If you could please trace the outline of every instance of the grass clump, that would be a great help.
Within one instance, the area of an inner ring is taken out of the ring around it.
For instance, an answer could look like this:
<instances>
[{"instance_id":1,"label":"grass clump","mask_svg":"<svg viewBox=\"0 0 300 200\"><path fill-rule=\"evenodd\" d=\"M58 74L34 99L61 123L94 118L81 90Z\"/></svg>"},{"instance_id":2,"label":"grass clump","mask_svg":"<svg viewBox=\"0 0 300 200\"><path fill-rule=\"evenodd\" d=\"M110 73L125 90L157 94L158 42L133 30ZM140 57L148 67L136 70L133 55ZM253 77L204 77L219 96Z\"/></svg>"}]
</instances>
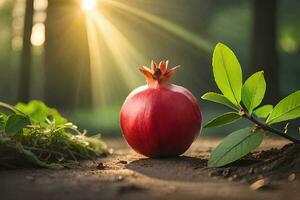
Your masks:
<instances>
[{"instance_id":1,"label":"grass clump","mask_svg":"<svg viewBox=\"0 0 300 200\"><path fill-rule=\"evenodd\" d=\"M59 114L57 110L46 106L43 102L37 101L32 101L27 104L20 103L15 106L13 106L0 102L0 168L7 168L32 167L41 167L55 169L59 169L77 164L79 160L93 160L99 156L107 153L107 149L105 143L102 142L99 134L92 136L87 136L86 131L80 132L77 127Z\"/></svg>"}]
</instances>

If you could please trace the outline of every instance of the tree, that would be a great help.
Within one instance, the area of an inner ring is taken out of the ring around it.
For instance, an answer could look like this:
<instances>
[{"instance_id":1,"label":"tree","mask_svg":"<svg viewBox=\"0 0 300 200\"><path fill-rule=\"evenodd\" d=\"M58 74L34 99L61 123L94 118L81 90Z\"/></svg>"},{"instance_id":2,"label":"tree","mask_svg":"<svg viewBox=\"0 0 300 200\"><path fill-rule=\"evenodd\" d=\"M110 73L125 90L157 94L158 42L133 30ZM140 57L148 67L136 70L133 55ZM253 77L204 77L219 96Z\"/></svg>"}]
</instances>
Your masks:
<instances>
[{"instance_id":1,"label":"tree","mask_svg":"<svg viewBox=\"0 0 300 200\"><path fill-rule=\"evenodd\" d=\"M33 6L34 0L27 0L26 3L24 22L23 39L23 46L21 56L21 65L19 82L18 101L24 102L28 102L29 101L30 89L30 77L31 71L30 72L31 59L31 44L30 40L32 32L33 20L33 16L34 8Z\"/></svg>"},{"instance_id":2,"label":"tree","mask_svg":"<svg viewBox=\"0 0 300 200\"><path fill-rule=\"evenodd\" d=\"M45 100L49 105L66 109L73 109L76 107L86 107L91 105L91 81L90 70L89 53L84 14L80 11L80 6L76 0L50 0L48 4L47 12L46 29L45 56Z\"/></svg>"},{"instance_id":3,"label":"tree","mask_svg":"<svg viewBox=\"0 0 300 200\"><path fill-rule=\"evenodd\" d=\"M278 100L279 94L279 70L278 55L276 47L277 8L277 0L253 0L253 26L252 39L251 62L251 66L254 66L253 71L258 71L264 69L266 76L266 80L268 83L268 88L269 92L267 93L266 100L269 103L274 103Z\"/></svg>"}]
</instances>

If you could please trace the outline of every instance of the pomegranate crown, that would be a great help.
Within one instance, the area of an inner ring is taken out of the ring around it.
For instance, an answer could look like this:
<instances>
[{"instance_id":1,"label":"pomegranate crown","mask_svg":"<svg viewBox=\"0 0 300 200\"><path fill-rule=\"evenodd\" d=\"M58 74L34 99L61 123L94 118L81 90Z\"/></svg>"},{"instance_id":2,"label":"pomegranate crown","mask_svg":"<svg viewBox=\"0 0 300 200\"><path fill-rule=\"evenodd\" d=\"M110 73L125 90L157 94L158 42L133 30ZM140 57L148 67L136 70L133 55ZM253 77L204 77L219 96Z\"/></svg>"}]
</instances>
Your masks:
<instances>
[{"instance_id":1,"label":"pomegranate crown","mask_svg":"<svg viewBox=\"0 0 300 200\"><path fill-rule=\"evenodd\" d=\"M148 68L144 66L139 68L139 69L145 76L147 80L149 86L153 86L162 84L168 82L169 79L175 72L180 66L180 65L174 67L170 69L168 69L168 65L169 61L161 61L158 66L152 59L151 64L151 69Z\"/></svg>"}]
</instances>

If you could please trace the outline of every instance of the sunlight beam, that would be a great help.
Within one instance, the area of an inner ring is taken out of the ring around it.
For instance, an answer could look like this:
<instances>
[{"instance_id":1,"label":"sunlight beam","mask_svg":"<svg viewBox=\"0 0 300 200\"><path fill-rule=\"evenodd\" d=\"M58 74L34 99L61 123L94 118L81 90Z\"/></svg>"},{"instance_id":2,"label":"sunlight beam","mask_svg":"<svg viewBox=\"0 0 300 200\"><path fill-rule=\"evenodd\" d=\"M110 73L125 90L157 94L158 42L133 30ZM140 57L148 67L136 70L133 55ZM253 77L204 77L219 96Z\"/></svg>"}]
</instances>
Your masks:
<instances>
[{"instance_id":1,"label":"sunlight beam","mask_svg":"<svg viewBox=\"0 0 300 200\"><path fill-rule=\"evenodd\" d=\"M105 83L106 81L105 77L103 73L103 66L100 58L101 56L101 52L98 44L97 33L96 29L93 22L91 15L87 15L86 18L87 35L89 47L90 62L91 72L92 97L92 102L94 108L100 105L103 106L107 105L106 95L108 95L106 90L107 88Z\"/></svg>"},{"instance_id":2,"label":"sunlight beam","mask_svg":"<svg viewBox=\"0 0 300 200\"><path fill-rule=\"evenodd\" d=\"M86 5L88 9L82 9L91 11L93 12L85 12L88 38L90 56L92 80L92 85L93 103L94 107L103 106L107 105L124 81L126 88L130 90L145 82L142 75L141 77L135 67L141 65L147 61L145 57L128 39L123 33L98 10L93 10L96 5L94 6ZM101 3L106 3L117 8L140 18L145 21L153 24L181 39L193 45L198 49L207 53L212 51L213 46L208 42L197 35L174 23L154 15L113 0L101 1ZM106 60L105 55L107 56L107 49L113 57L113 66L117 67L117 73L122 76L119 83L115 87L113 74L107 74L111 72L115 73L115 71L110 68L111 63ZM83 0L82 3L87 1L89 0Z\"/></svg>"},{"instance_id":3,"label":"sunlight beam","mask_svg":"<svg viewBox=\"0 0 300 200\"><path fill-rule=\"evenodd\" d=\"M100 13L96 12L98 13L93 13L93 18L95 22L96 26L101 32L107 45L110 49L115 59L117 65L124 80L126 84L128 89L132 89L134 88L143 81L142 76L132 70L135 68L131 68L131 63L144 63L146 59L142 56L121 32L108 20Z\"/></svg>"},{"instance_id":4,"label":"sunlight beam","mask_svg":"<svg viewBox=\"0 0 300 200\"><path fill-rule=\"evenodd\" d=\"M189 43L195 46L200 50L205 51L203 52L210 53L213 49L213 45L206 40L202 38L198 35L191 32L182 27L175 24L174 23L154 15L129 6L114 0L111 0L107 1L103 1L103 3L113 6L120 9L137 16L151 23L156 25L165 30L180 38Z\"/></svg>"}]
</instances>

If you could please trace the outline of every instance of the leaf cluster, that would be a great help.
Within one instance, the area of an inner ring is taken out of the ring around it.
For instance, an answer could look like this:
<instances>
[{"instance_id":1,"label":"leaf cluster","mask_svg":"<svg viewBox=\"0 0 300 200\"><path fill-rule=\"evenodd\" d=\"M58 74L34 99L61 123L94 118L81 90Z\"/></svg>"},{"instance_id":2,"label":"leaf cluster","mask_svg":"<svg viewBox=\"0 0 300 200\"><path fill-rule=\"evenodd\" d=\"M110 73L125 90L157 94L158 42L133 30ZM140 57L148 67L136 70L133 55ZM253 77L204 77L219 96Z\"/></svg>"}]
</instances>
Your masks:
<instances>
[{"instance_id":1,"label":"leaf cluster","mask_svg":"<svg viewBox=\"0 0 300 200\"><path fill-rule=\"evenodd\" d=\"M256 148L261 144L264 135L268 132L275 133L292 140L292 138L284 135L269 125L289 120L295 119L300 117L300 90L297 91L289 95L283 99L276 105L261 105L263 99L266 91L266 83L263 71L256 72L243 83L242 73L242 69L238 60L233 51L224 44L218 43L215 48L213 55L213 72L216 83L221 92L221 94L210 92L203 95L202 99L225 105L233 111L231 112L225 113L213 119L206 124L205 124L204 128L208 128L220 126L234 122L241 119L243 117L248 119L256 124L253 128L249 127L236 131L227 136L214 150L211 154L209 159L208 166L213 167L218 167L226 165L237 160L246 155ZM297 141L295 138L293 141Z\"/></svg>"},{"instance_id":2,"label":"leaf cluster","mask_svg":"<svg viewBox=\"0 0 300 200\"><path fill-rule=\"evenodd\" d=\"M83 132L79 131L77 127L59 114L59 112L55 109L47 107L43 102L37 101L32 101L27 104L20 103L15 106L13 106L0 102L0 167L13 168L28 166L33 166L58 169L78 163L78 160L83 159L93 159L102 154L107 153L106 146L101 140L99 134L90 137L86 135L86 131Z\"/></svg>"}]
</instances>

